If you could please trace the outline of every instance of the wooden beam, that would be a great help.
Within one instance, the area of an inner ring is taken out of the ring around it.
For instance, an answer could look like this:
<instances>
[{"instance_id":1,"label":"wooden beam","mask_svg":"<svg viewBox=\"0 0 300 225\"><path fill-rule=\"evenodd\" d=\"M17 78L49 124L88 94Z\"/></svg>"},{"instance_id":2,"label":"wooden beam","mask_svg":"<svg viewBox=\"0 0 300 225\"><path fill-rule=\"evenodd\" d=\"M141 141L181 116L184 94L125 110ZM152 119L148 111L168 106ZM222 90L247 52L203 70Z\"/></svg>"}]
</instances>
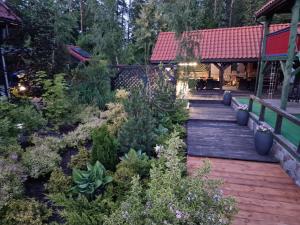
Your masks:
<instances>
[{"instance_id":1,"label":"wooden beam","mask_svg":"<svg viewBox=\"0 0 300 225\"><path fill-rule=\"evenodd\" d=\"M289 44L288 51L288 56L285 67L284 79L282 91L281 95L281 99L280 108L284 110L286 109L287 105L288 97L290 86L290 80L292 72L293 60L294 62L295 55L296 41L299 18L300 0L295 0L294 7L293 5L292 12L292 16L290 30Z\"/></svg>"},{"instance_id":2,"label":"wooden beam","mask_svg":"<svg viewBox=\"0 0 300 225\"><path fill-rule=\"evenodd\" d=\"M257 97L261 97L262 96L263 84L264 76L264 72L266 64L266 61L264 60L265 54L266 45L267 35L268 35L270 30L269 28L270 24L272 21L273 16L269 16L271 17L267 17L265 22L264 24L264 28L262 44L261 49L261 59L259 75L258 80L258 85L256 95Z\"/></svg>"}]
</instances>

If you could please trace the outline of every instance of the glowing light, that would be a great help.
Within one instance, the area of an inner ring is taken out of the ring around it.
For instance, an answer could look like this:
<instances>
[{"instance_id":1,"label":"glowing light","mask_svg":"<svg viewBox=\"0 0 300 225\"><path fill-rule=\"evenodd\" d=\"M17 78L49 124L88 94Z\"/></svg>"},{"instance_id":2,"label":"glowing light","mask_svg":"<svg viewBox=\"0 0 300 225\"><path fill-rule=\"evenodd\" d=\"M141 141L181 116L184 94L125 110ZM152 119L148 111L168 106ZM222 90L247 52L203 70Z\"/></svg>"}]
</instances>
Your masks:
<instances>
[{"instance_id":1,"label":"glowing light","mask_svg":"<svg viewBox=\"0 0 300 225\"><path fill-rule=\"evenodd\" d=\"M177 64L180 66L193 66L194 67L198 65L198 63L196 62L184 62Z\"/></svg>"},{"instance_id":2,"label":"glowing light","mask_svg":"<svg viewBox=\"0 0 300 225\"><path fill-rule=\"evenodd\" d=\"M170 70L171 72L171 68L170 67L166 67L165 70L169 72Z\"/></svg>"},{"instance_id":3,"label":"glowing light","mask_svg":"<svg viewBox=\"0 0 300 225\"><path fill-rule=\"evenodd\" d=\"M22 85L19 85L19 91L22 91L20 92L26 91L26 87Z\"/></svg>"}]
</instances>

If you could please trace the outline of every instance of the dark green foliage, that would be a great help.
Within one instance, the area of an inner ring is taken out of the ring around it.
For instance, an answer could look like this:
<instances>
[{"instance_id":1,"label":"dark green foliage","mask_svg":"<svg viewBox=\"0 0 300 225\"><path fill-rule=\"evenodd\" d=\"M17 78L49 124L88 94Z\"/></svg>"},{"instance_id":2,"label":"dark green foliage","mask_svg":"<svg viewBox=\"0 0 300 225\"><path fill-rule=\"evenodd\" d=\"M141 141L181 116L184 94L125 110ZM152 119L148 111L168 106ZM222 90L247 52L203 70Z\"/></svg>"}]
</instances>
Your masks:
<instances>
[{"instance_id":1,"label":"dark green foliage","mask_svg":"<svg viewBox=\"0 0 300 225\"><path fill-rule=\"evenodd\" d=\"M61 169L58 168L53 171L52 172L48 182L45 187L48 192L48 193L53 194L62 193L66 193L71 187L72 181L71 177L66 176Z\"/></svg>"},{"instance_id":2,"label":"dark green foliage","mask_svg":"<svg viewBox=\"0 0 300 225\"><path fill-rule=\"evenodd\" d=\"M104 216L110 215L112 209L116 208L116 203L112 199L101 196L96 197L96 199L91 201L84 196L80 195L77 199L69 198L62 194L58 194L54 195L50 195L50 199L54 202L55 205L63 208L59 213L64 220L66 225L99 225L103 224Z\"/></svg>"},{"instance_id":3,"label":"dark green foliage","mask_svg":"<svg viewBox=\"0 0 300 225\"><path fill-rule=\"evenodd\" d=\"M107 175L106 171L103 165L98 161L93 165L89 164L87 166L87 170L85 171L77 169L73 169L72 177L73 179L74 185L71 189L72 193L77 195L81 194L85 196L90 199L94 199L93 198L96 193L97 189L103 188L108 183L112 182L112 177Z\"/></svg>"},{"instance_id":4,"label":"dark green foliage","mask_svg":"<svg viewBox=\"0 0 300 225\"><path fill-rule=\"evenodd\" d=\"M149 104L147 95L145 93L143 88L139 88L132 91L131 95L127 101L125 101L125 109L128 114L128 120L123 126L120 130L118 137L119 142L121 151L125 153L129 151L131 148L141 150L149 155L153 155L153 148L155 144L157 137L155 133L155 124L156 122L154 118Z\"/></svg>"},{"instance_id":5,"label":"dark green foliage","mask_svg":"<svg viewBox=\"0 0 300 225\"><path fill-rule=\"evenodd\" d=\"M117 140L109 134L106 124L105 126L102 126L98 129L94 131L92 135L93 145L91 156L92 163L94 163L97 161L101 162L104 166L106 168L113 171L115 170L115 167L118 162L118 157L117 153L118 149L118 144Z\"/></svg>"},{"instance_id":6,"label":"dark green foliage","mask_svg":"<svg viewBox=\"0 0 300 225\"><path fill-rule=\"evenodd\" d=\"M102 109L104 109L106 104L112 99L110 75L108 68L106 63L99 63L101 62L93 63L91 62L89 65L78 69L73 72L72 89L73 94L79 103L86 104L96 105Z\"/></svg>"},{"instance_id":7,"label":"dark green foliage","mask_svg":"<svg viewBox=\"0 0 300 225\"><path fill-rule=\"evenodd\" d=\"M38 202L38 201L31 199L22 199L18 200L14 200L10 201L8 205L5 208L0 214L0 224L3 225L46 225L49 217L51 216L52 212L51 210L47 208L44 204Z\"/></svg>"},{"instance_id":8,"label":"dark green foliage","mask_svg":"<svg viewBox=\"0 0 300 225\"><path fill-rule=\"evenodd\" d=\"M114 185L115 183L114 191L116 194L118 198L123 198L124 194L128 191L133 177L138 175L143 179L146 181L149 176L152 160L144 153L131 149L125 156L121 158L122 161L117 165L117 169L114 175Z\"/></svg>"},{"instance_id":9,"label":"dark green foliage","mask_svg":"<svg viewBox=\"0 0 300 225\"><path fill-rule=\"evenodd\" d=\"M79 152L75 155L71 157L71 161L68 165L70 168L75 169L73 168L80 169L84 169L89 161L90 161L91 155L89 151L85 148L84 147L80 147Z\"/></svg>"},{"instance_id":10,"label":"dark green foliage","mask_svg":"<svg viewBox=\"0 0 300 225\"><path fill-rule=\"evenodd\" d=\"M43 88L44 92L42 96L45 104L45 108L43 110L46 117L49 121L51 125L57 128L61 125L67 124L71 124L75 122L76 105L75 106L68 95L67 90L68 90L67 85L65 78L64 79L65 74L56 74L53 79L47 79L43 80Z\"/></svg>"},{"instance_id":11,"label":"dark green foliage","mask_svg":"<svg viewBox=\"0 0 300 225\"><path fill-rule=\"evenodd\" d=\"M26 102L22 102L18 104L14 104L7 102L0 102L0 128L1 126L0 133L0 152L5 150L9 144L15 145L17 142L17 136L22 133L26 133L29 134L41 128L46 124L46 120L42 116L41 112L35 109L30 103Z\"/></svg>"}]
</instances>

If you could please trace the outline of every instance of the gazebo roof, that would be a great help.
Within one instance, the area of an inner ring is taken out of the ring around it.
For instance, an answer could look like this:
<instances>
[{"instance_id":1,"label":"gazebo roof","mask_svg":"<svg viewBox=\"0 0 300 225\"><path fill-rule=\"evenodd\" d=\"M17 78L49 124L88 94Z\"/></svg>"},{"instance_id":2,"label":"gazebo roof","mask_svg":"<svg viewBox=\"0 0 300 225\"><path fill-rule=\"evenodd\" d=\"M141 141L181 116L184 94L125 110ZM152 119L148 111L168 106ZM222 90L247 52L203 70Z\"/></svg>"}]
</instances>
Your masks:
<instances>
[{"instance_id":1,"label":"gazebo roof","mask_svg":"<svg viewBox=\"0 0 300 225\"><path fill-rule=\"evenodd\" d=\"M21 19L4 3L1 0L0 2L0 22L3 22L16 25L21 23Z\"/></svg>"},{"instance_id":2,"label":"gazebo roof","mask_svg":"<svg viewBox=\"0 0 300 225\"><path fill-rule=\"evenodd\" d=\"M257 61L260 57L260 49L263 32L263 25L258 25L256 26L251 26L228 28L214 29L198 30L189 32L193 39L199 43L199 52L195 52L196 56L201 58L201 62L205 63L238 62L250 62ZM161 62L166 63L175 62L181 48L180 40L177 39L174 32L161 32L159 35L150 60L152 64ZM288 24L276 24L270 26L270 32L272 32L288 27Z\"/></svg>"},{"instance_id":3,"label":"gazebo roof","mask_svg":"<svg viewBox=\"0 0 300 225\"><path fill-rule=\"evenodd\" d=\"M266 4L261 7L255 14L255 17L258 18L264 16L268 16L277 13L289 13L291 10L294 0L269 0Z\"/></svg>"}]
</instances>

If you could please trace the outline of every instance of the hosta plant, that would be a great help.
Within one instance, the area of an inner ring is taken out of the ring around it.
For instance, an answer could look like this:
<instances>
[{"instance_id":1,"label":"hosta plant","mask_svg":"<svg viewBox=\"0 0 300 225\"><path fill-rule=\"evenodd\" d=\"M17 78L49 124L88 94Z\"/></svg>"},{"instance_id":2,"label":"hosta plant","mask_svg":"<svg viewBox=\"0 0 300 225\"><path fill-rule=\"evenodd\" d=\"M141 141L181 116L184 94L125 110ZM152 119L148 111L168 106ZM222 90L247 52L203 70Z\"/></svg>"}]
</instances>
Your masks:
<instances>
[{"instance_id":1,"label":"hosta plant","mask_svg":"<svg viewBox=\"0 0 300 225\"><path fill-rule=\"evenodd\" d=\"M73 169L72 177L73 179L74 185L71 189L71 192L78 195L79 194L85 195L87 198L91 199L94 197L95 193L98 189L103 188L106 184L110 183L113 179L112 177L107 175L106 170L102 164L98 161L93 165L89 164L87 164L87 169L86 171L77 169Z\"/></svg>"}]
</instances>

